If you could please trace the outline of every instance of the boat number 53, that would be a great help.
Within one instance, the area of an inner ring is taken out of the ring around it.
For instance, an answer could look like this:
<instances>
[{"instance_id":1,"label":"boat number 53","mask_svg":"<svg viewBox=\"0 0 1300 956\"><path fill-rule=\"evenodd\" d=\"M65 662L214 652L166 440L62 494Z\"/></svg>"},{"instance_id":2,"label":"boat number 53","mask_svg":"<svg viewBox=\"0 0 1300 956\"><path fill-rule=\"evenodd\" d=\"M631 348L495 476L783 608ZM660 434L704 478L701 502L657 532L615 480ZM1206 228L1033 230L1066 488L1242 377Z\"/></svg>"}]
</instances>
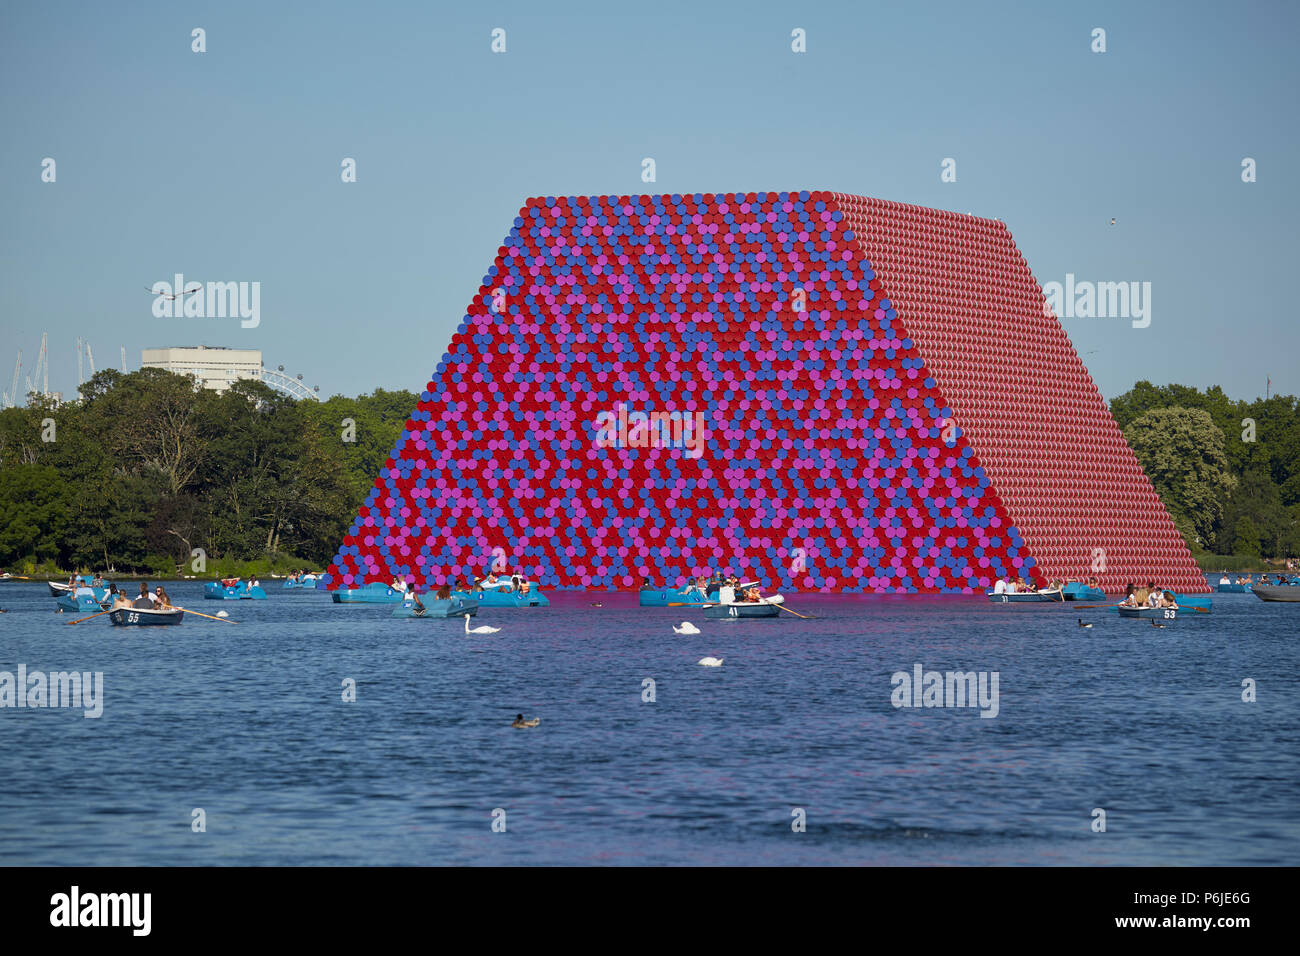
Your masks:
<instances>
[{"instance_id":1,"label":"boat number 53","mask_svg":"<svg viewBox=\"0 0 1300 956\"><path fill-rule=\"evenodd\" d=\"M1174 619L1176 615L1175 609L1166 609L1163 616L1167 619Z\"/></svg>"}]
</instances>

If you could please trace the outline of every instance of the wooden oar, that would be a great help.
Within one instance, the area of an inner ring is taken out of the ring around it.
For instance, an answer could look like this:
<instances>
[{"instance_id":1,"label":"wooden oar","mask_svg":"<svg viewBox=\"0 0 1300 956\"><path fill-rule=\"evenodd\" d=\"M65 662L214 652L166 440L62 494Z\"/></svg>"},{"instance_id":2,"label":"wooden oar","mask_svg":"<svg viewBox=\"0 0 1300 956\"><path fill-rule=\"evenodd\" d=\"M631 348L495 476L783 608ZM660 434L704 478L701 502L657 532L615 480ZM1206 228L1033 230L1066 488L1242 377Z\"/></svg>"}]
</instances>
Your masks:
<instances>
[{"instance_id":1,"label":"wooden oar","mask_svg":"<svg viewBox=\"0 0 1300 956\"><path fill-rule=\"evenodd\" d=\"M181 610L185 613L195 614L195 615L216 621L226 623L237 623L236 621L229 619L225 619L209 615L183 608L173 608Z\"/></svg>"},{"instance_id":2,"label":"wooden oar","mask_svg":"<svg viewBox=\"0 0 1300 956\"><path fill-rule=\"evenodd\" d=\"M794 611L783 604L774 604L777 608L785 611L803 619L816 619L811 616L807 616ZM770 603L772 602L765 601L763 603Z\"/></svg>"},{"instance_id":3,"label":"wooden oar","mask_svg":"<svg viewBox=\"0 0 1300 956\"><path fill-rule=\"evenodd\" d=\"M70 625L79 623L102 615L103 614L109 613L114 609L109 608L105 610L77 620L69 621L65 622L65 625Z\"/></svg>"}]
</instances>

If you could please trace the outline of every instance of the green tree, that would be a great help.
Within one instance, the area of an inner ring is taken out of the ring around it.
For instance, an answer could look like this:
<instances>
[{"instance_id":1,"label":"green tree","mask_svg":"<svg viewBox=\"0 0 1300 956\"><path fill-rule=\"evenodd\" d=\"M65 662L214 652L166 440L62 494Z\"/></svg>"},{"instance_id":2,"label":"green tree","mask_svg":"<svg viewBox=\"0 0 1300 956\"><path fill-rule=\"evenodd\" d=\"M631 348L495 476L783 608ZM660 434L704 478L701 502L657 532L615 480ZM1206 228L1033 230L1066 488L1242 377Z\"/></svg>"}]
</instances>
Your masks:
<instances>
[{"instance_id":1,"label":"green tree","mask_svg":"<svg viewBox=\"0 0 1300 956\"><path fill-rule=\"evenodd\" d=\"M1261 544L1260 535L1254 523L1250 517L1246 516L1240 519L1235 526L1233 552L1237 554L1255 556L1261 556Z\"/></svg>"},{"instance_id":2,"label":"green tree","mask_svg":"<svg viewBox=\"0 0 1300 956\"><path fill-rule=\"evenodd\" d=\"M1204 410L1173 407L1152 409L1130 423L1125 430L1126 439L1176 524L1191 526L1196 542L1206 549L1222 516L1224 500L1236 483L1230 472L1224 448L1224 435Z\"/></svg>"},{"instance_id":3,"label":"green tree","mask_svg":"<svg viewBox=\"0 0 1300 956\"><path fill-rule=\"evenodd\" d=\"M24 558L32 558L38 563L60 557L59 547L68 523L67 509L70 490L55 468L36 464L19 464L0 469L0 566L7 567Z\"/></svg>"},{"instance_id":4,"label":"green tree","mask_svg":"<svg viewBox=\"0 0 1300 956\"><path fill-rule=\"evenodd\" d=\"M1222 521L1222 530L1218 537L1221 542L1234 544L1238 539L1239 525L1245 522L1249 525L1246 540L1252 541L1257 550L1236 553L1261 554L1265 557L1284 557L1291 537L1292 523L1291 516L1282 502L1278 487L1265 472L1250 470L1243 475L1227 501Z\"/></svg>"}]
</instances>

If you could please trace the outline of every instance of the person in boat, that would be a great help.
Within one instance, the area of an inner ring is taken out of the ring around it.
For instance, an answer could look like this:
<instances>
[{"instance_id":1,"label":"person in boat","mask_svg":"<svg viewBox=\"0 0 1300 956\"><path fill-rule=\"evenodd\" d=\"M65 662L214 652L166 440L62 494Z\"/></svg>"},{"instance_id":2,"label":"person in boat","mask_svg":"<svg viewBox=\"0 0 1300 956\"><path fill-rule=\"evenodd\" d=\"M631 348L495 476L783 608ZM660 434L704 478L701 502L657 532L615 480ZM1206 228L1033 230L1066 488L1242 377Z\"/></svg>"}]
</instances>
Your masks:
<instances>
[{"instance_id":1,"label":"person in boat","mask_svg":"<svg viewBox=\"0 0 1300 956\"><path fill-rule=\"evenodd\" d=\"M451 594L451 589L449 584L445 583L436 591L435 599L441 601L446 600L450 600Z\"/></svg>"},{"instance_id":2,"label":"person in boat","mask_svg":"<svg viewBox=\"0 0 1300 956\"><path fill-rule=\"evenodd\" d=\"M156 607L159 609L170 609L174 606L170 603L170 599L162 585L159 585L156 591Z\"/></svg>"},{"instance_id":3,"label":"person in boat","mask_svg":"<svg viewBox=\"0 0 1300 956\"><path fill-rule=\"evenodd\" d=\"M85 596L94 598L94 592L90 585L79 579L78 578L73 592L74 596L79 598Z\"/></svg>"},{"instance_id":4,"label":"person in boat","mask_svg":"<svg viewBox=\"0 0 1300 956\"><path fill-rule=\"evenodd\" d=\"M246 585L246 591L251 591L253 588L260 587L260 580L255 576L251 576Z\"/></svg>"},{"instance_id":5,"label":"person in boat","mask_svg":"<svg viewBox=\"0 0 1300 956\"><path fill-rule=\"evenodd\" d=\"M416 589L413 584L407 592L406 601L408 599L414 611L418 614L423 614L426 609L419 597Z\"/></svg>"},{"instance_id":6,"label":"person in boat","mask_svg":"<svg viewBox=\"0 0 1300 956\"><path fill-rule=\"evenodd\" d=\"M999 577L994 586L993 591L994 595L999 595L1007 593L1008 586L1006 581L1003 577Z\"/></svg>"},{"instance_id":7,"label":"person in boat","mask_svg":"<svg viewBox=\"0 0 1300 956\"><path fill-rule=\"evenodd\" d=\"M132 607L137 609L150 610L154 609L154 601L149 589L147 582L141 582L139 590L139 595L132 603Z\"/></svg>"},{"instance_id":8,"label":"person in boat","mask_svg":"<svg viewBox=\"0 0 1300 956\"><path fill-rule=\"evenodd\" d=\"M498 578L492 570L488 570L486 577L479 582L485 588L496 587L498 583Z\"/></svg>"},{"instance_id":9,"label":"person in boat","mask_svg":"<svg viewBox=\"0 0 1300 956\"><path fill-rule=\"evenodd\" d=\"M529 581L525 578L520 578L519 591L522 594L528 594L531 586Z\"/></svg>"},{"instance_id":10,"label":"person in boat","mask_svg":"<svg viewBox=\"0 0 1300 956\"><path fill-rule=\"evenodd\" d=\"M643 576L642 582L642 586L641 586L643 590L654 590L654 585L651 578L647 576Z\"/></svg>"},{"instance_id":11,"label":"person in boat","mask_svg":"<svg viewBox=\"0 0 1300 956\"><path fill-rule=\"evenodd\" d=\"M96 588L103 587L104 584L102 576L97 572L93 577L91 584L92 587Z\"/></svg>"},{"instance_id":12,"label":"person in boat","mask_svg":"<svg viewBox=\"0 0 1300 956\"><path fill-rule=\"evenodd\" d=\"M760 596L758 588L756 586L748 589L743 592L743 600L747 602L752 602L756 603L760 601Z\"/></svg>"},{"instance_id":13,"label":"person in boat","mask_svg":"<svg viewBox=\"0 0 1300 956\"><path fill-rule=\"evenodd\" d=\"M119 591L115 589L112 593L113 600L112 609L129 608L133 606L132 601L128 595L123 591Z\"/></svg>"}]
</instances>

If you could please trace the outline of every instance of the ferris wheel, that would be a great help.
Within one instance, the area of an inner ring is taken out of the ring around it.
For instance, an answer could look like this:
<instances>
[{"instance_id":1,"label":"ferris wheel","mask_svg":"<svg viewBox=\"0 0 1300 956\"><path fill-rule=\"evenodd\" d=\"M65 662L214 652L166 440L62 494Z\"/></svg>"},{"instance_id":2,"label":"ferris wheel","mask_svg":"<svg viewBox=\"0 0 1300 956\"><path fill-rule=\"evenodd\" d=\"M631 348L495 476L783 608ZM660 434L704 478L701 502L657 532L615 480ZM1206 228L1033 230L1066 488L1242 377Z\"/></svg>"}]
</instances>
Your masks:
<instances>
[{"instance_id":1,"label":"ferris wheel","mask_svg":"<svg viewBox=\"0 0 1300 956\"><path fill-rule=\"evenodd\" d=\"M261 380L271 387L298 400L310 399L314 400L318 399L319 386L309 386L304 383L302 373L294 377L286 373L282 364L275 369L263 368Z\"/></svg>"}]
</instances>

